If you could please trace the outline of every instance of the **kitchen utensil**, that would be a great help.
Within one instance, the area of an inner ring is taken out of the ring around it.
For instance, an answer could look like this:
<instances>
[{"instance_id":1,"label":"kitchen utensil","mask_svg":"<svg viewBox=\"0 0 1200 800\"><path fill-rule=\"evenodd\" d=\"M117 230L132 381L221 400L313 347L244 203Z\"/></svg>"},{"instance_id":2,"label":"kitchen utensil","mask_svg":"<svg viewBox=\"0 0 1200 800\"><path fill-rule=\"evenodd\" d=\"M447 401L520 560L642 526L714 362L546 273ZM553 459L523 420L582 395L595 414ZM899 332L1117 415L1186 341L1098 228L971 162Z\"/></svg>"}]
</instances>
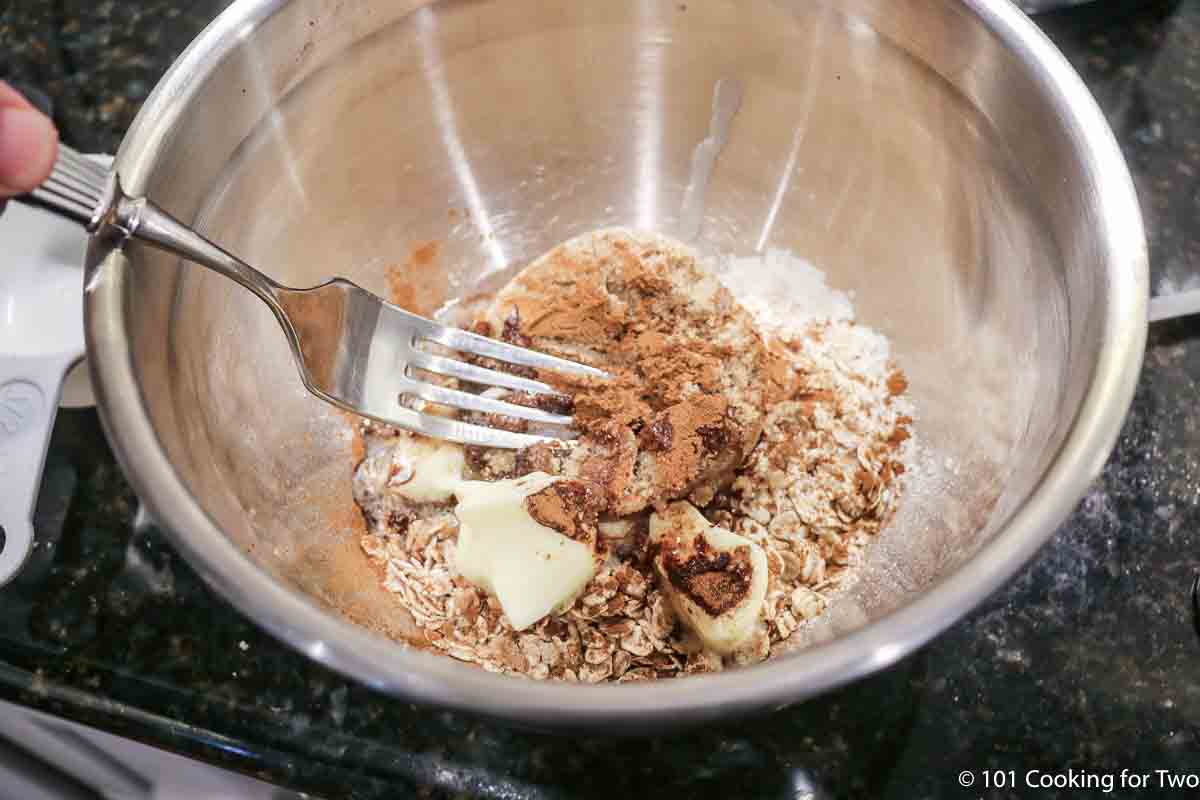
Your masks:
<instances>
[{"instance_id":1,"label":"kitchen utensil","mask_svg":"<svg viewBox=\"0 0 1200 800\"><path fill-rule=\"evenodd\" d=\"M1194 289L1186 289L1178 292L1169 292L1153 297L1150 301L1148 311L1148 320L1152 323L1200 313L1200 290Z\"/></svg>"},{"instance_id":2,"label":"kitchen utensil","mask_svg":"<svg viewBox=\"0 0 1200 800\"><path fill-rule=\"evenodd\" d=\"M88 256L85 307L88 354L103 420L129 478L177 547L210 583L249 616L306 654L379 690L529 724L637 732L789 704L893 663L976 606L1029 560L1100 472L1132 397L1145 339L1147 276L1144 234L1131 180L1102 114L1062 56L1008 0L723 0L579 2L532 0L331 3L323 0L237 0L190 46L147 100L121 146L116 168L130 192L154 197L193 227L249 258L276 282L309 286L332 264L368 290L383 293L391 276L451 324L527 262L572 235L611 224L677 234L693 152L708 133L717 82L736 78L742 98L708 182L696 246L716 261L785 247L826 271L830 285L852 292L860 319L886 334L911 383L920 456L901 510L870 551L861 579L793 639L798 650L754 667L649 684L589 686L506 678L392 642L408 633L404 617L362 556L348 482L355 457L354 430L342 415L312 398L291 369L272 314L226 282L150 248L93 237Z\"/></svg>"},{"instance_id":3,"label":"kitchen utensil","mask_svg":"<svg viewBox=\"0 0 1200 800\"><path fill-rule=\"evenodd\" d=\"M507 431L424 413L402 403L405 398L418 399L461 410L504 415L537 423L543 432L568 436L571 417L418 380L416 369L485 386L537 394L555 394L555 389L540 381L433 354L422 348L424 342L513 365L605 378L603 371L436 323L396 307L351 282L335 278L308 289L293 289L277 283L179 222L145 198L131 198L122 192L117 173L110 173L62 144L50 177L29 195L18 198L79 222L97 237L132 237L214 270L247 288L267 304L283 327L305 386L317 396L346 410L435 438L481 446L516 449L558 437Z\"/></svg>"},{"instance_id":4,"label":"kitchen utensil","mask_svg":"<svg viewBox=\"0 0 1200 800\"><path fill-rule=\"evenodd\" d=\"M85 347L82 319L83 260L86 242L79 228L51 214L11 204L0 217L0 326L0 539L0 585L15 575L29 553L34 540L33 517L43 464L66 373L83 358ZM88 388L85 381L71 392L77 404L87 405Z\"/></svg>"}]
</instances>

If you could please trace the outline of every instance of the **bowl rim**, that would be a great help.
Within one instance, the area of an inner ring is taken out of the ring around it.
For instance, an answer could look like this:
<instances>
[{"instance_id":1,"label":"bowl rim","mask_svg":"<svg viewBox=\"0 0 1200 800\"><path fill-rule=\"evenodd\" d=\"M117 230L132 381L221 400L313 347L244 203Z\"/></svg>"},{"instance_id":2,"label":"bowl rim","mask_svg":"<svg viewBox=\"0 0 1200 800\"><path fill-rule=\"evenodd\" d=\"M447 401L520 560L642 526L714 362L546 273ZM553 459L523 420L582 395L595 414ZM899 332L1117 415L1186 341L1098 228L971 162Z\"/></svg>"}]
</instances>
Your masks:
<instances>
[{"instance_id":1,"label":"bowl rim","mask_svg":"<svg viewBox=\"0 0 1200 800\"><path fill-rule=\"evenodd\" d=\"M85 296L85 321L90 369L102 422L120 464L140 497L176 547L207 582L257 624L321 664L376 689L415 700L526 724L564 728L605 726L610 732L655 730L792 704L888 667L946 629L1014 575L1054 532L1102 469L1117 438L1135 390L1147 335L1148 269L1145 237L1133 182L1113 134L1086 86L1049 39L1010 0L960 0L961 4L1026 63L1035 65L1044 89L1059 108L1098 189L1094 197L1108 289L1100 353L1073 422L1041 482L1005 525L970 559L911 602L846 635L773 661L725 672L643 683L579 686L496 675L428 652L400 647L345 620L269 576L227 538L193 498L159 444L134 373L124 299L132 270L121 251L94 239L89 246ZM184 113L185 102L226 50L285 5L288 0L236 0L202 32L168 70L142 108L122 143L115 166L135 187L154 164L155 143Z\"/></svg>"}]
</instances>

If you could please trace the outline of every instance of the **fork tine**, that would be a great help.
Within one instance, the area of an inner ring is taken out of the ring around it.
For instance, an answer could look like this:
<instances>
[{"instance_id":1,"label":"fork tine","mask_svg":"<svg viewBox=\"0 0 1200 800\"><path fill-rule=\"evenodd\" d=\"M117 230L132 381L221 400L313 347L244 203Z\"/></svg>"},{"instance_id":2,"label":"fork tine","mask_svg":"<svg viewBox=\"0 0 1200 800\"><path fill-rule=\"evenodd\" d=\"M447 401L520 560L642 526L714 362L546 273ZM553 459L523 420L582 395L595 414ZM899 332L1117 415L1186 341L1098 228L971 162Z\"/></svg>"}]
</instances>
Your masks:
<instances>
[{"instance_id":1,"label":"fork tine","mask_svg":"<svg viewBox=\"0 0 1200 800\"><path fill-rule=\"evenodd\" d=\"M573 417L547 412L540 409L515 404L483 396L405 378L402 384L402 392L416 396L428 401L460 409L490 414L497 414L536 422L561 425L570 425Z\"/></svg>"},{"instance_id":2,"label":"fork tine","mask_svg":"<svg viewBox=\"0 0 1200 800\"><path fill-rule=\"evenodd\" d=\"M458 329L432 324L422 337L449 348L521 366L553 370L564 373L602 378L609 376L602 370L536 351L516 346Z\"/></svg>"},{"instance_id":3,"label":"fork tine","mask_svg":"<svg viewBox=\"0 0 1200 800\"><path fill-rule=\"evenodd\" d=\"M321 390L305 378L305 385L317 396L354 414L427 436L468 445L518 450L540 443L555 442L570 437L573 432L563 427L561 435L543 435L514 432L427 414L399 405L383 413L378 413Z\"/></svg>"},{"instance_id":4,"label":"fork tine","mask_svg":"<svg viewBox=\"0 0 1200 800\"><path fill-rule=\"evenodd\" d=\"M538 443L556 441L550 437L507 431L439 417L427 414L415 413L414 423L406 428L428 436L469 445L507 449L522 449Z\"/></svg>"},{"instance_id":5,"label":"fork tine","mask_svg":"<svg viewBox=\"0 0 1200 800\"><path fill-rule=\"evenodd\" d=\"M557 394L555 390L547 384L537 381L427 353L419 350L413 352L409 360L410 366L438 374L456 378L478 384L501 387L538 394Z\"/></svg>"}]
</instances>

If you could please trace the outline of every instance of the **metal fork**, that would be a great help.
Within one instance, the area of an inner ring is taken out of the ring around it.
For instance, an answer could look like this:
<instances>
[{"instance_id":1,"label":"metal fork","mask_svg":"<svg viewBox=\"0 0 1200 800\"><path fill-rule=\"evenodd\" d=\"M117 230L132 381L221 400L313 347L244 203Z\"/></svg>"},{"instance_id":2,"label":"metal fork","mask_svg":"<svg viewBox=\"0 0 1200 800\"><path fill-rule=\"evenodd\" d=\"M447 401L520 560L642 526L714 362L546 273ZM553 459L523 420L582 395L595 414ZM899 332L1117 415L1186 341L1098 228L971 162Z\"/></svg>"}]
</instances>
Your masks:
<instances>
[{"instance_id":1,"label":"metal fork","mask_svg":"<svg viewBox=\"0 0 1200 800\"><path fill-rule=\"evenodd\" d=\"M431 383L420 378L418 371L455 378L471 384L536 394L557 394L544 382L468 363L421 349L422 341L512 365L604 378L604 371L443 325L405 311L345 279L336 278L309 289L294 289L277 283L186 226L143 197L130 197L123 192L117 175L61 144L52 174L38 189L16 199L44 208L82 224L92 235L137 239L218 272L250 290L270 307L286 334L305 386L316 396L355 413L428 436L473 445L516 449L553 438L570 438L572 417ZM406 396L461 410L501 415L537 423L546 435L513 432L424 413L402 404Z\"/></svg>"}]
</instances>

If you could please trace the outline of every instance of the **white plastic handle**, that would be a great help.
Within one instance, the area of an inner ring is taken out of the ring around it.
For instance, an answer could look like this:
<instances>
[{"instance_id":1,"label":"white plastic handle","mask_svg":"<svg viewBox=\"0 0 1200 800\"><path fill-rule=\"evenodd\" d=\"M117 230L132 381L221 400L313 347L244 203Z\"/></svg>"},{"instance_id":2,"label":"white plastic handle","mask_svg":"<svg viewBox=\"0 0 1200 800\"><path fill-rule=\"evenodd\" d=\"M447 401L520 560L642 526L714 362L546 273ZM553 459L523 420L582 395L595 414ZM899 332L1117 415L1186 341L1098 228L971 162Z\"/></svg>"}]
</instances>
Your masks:
<instances>
[{"instance_id":1,"label":"white plastic handle","mask_svg":"<svg viewBox=\"0 0 1200 800\"><path fill-rule=\"evenodd\" d=\"M5 533L0 551L0 585L13 578L30 553L33 542L33 516L43 468L64 377L71 366L83 357L85 348L82 320L82 268L87 236L81 228L48 213L11 203L0 216L0 525Z\"/></svg>"},{"instance_id":2,"label":"white plastic handle","mask_svg":"<svg viewBox=\"0 0 1200 800\"><path fill-rule=\"evenodd\" d=\"M1171 292L1150 298L1148 318L1150 323L1200 313L1200 290L1195 289L1176 292Z\"/></svg>"},{"instance_id":3,"label":"white plastic handle","mask_svg":"<svg viewBox=\"0 0 1200 800\"><path fill-rule=\"evenodd\" d=\"M4 532L4 543L0 553L0 586L13 577L29 555L34 535L32 520L63 378L71 365L83 355L81 351L74 358L0 355L0 525Z\"/></svg>"}]
</instances>

